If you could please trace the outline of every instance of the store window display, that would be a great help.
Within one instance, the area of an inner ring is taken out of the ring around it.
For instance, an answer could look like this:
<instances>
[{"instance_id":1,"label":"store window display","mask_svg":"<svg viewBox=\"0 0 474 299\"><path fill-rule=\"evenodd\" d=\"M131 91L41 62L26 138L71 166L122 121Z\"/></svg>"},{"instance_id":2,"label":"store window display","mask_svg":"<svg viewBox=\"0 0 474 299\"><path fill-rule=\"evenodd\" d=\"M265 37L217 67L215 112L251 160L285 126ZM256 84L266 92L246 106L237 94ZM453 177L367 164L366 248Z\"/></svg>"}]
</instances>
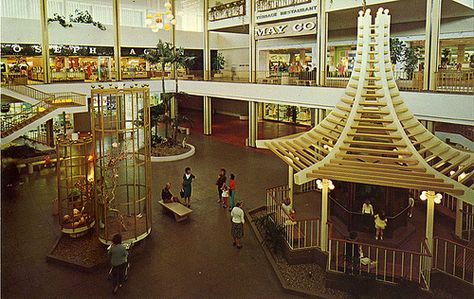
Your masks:
<instances>
[{"instance_id":1,"label":"store window display","mask_svg":"<svg viewBox=\"0 0 474 299\"><path fill-rule=\"evenodd\" d=\"M264 119L282 122L293 123L293 124L309 126L311 125L311 109L306 107L302 107L286 105L282 105L266 103L264 111Z\"/></svg>"}]
</instances>

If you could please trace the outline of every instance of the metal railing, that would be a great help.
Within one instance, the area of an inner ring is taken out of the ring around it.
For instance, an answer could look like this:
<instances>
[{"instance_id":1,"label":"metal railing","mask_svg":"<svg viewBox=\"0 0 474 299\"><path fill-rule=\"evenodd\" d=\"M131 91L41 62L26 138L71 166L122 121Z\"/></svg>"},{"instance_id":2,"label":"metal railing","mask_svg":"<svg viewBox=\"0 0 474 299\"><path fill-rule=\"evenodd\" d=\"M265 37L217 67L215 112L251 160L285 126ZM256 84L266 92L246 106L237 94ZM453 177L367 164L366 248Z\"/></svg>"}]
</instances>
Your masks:
<instances>
[{"instance_id":1,"label":"metal railing","mask_svg":"<svg viewBox=\"0 0 474 299\"><path fill-rule=\"evenodd\" d=\"M462 218L462 222L461 237L463 240L470 241L474 240L474 206L469 204L463 203Z\"/></svg>"},{"instance_id":2,"label":"metal railing","mask_svg":"<svg viewBox=\"0 0 474 299\"><path fill-rule=\"evenodd\" d=\"M288 186L281 186L273 188L267 189L267 195L266 206L267 214L271 215L272 218L275 223L283 226L285 239L291 250L316 248L320 248L320 219L318 218L298 219L292 220L283 210L281 206L282 202L288 195L289 190Z\"/></svg>"},{"instance_id":3,"label":"metal railing","mask_svg":"<svg viewBox=\"0 0 474 299\"><path fill-rule=\"evenodd\" d=\"M43 92L37 89L31 87L27 85L21 85L7 84L2 86L2 88L5 88L13 91L19 94L24 95L37 100L41 101L49 99L53 97L51 94Z\"/></svg>"},{"instance_id":4,"label":"metal railing","mask_svg":"<svg viewBox=\"0 0 474 299\"><path fill-rule=\"evenodd\" d=\"M417 282L423 289L429 289L429 266L428 259L432 257L425 240L420 244L421 249L420 252L392 248L360 242L335 238L332 235L330 225L329 236L327 270L335 272L357 275L362 275L386 282L391 283L398 283L403 280ZM359 252L360 248L365 259L360 258Z\"/></svg>"},{"instance_id":5,"label":"metal railing","mask_svg":"<svg viewBox=\"0 0 474 299\"><path fill-rule=\"evenodd\" d=\"M1 114L1 137L5 137L9 135L18 129L30 123L35 119L49 112L53 107L45 101L43 100L28 108L19 113L13 114Z\"/></svg>"},{"instance_id":6,"label":"metal railing","mask_svg":"<svg viewBox=\"0 0 474 299\"><path fill-rule=\"evenodd\" d=\"M449 275L460 279L474 286L474 248L470 247L439 237L434 237L434 255L433 268ZM471 241L469 245L473 246L473 241Z\"/></svg>"},{"instance_id":7,"label":"metal railing","mask_svg":"<svg viewBox=\"0 0 474 299\"><path fill-rule=\"evenodd\" d=\"M474 93L474 70L439 70L436 74L436 90L438 91L451 92Z\"/></svg>"},{"instance_id":8,"label":"metal railing","mask_svg":"<svg viewBox=\"0 0 474 299\"><path fill-rule=\"evenodd\" d=\"M240 16L244 16L246 13L245 0L239 0L228 3L223 4L209 8L209 21L216 21Z\"/></svg>"},{"instance_id":9,"label":"metal railing","mask_svg":"<svg viewBox=\"0 0 474 299\"><path fill-rule=\"evenodd\" d=\"M317 186L316 180L312 180L310 181L305 183L301 185L300 189L303 193L305 192L320 191Z\"/></svg>"},{"instance_id":10,"label":"metal railing","mask_svg":"<svg viewBox=\"0 0 474 299\"><path fill-rule=\"evenodd\" d=\"M304 4L311 3L312 0L257 0L256 3L256 10L259 12L266 11L283 8L293 6Z\"/></svg>"}]
</instances>

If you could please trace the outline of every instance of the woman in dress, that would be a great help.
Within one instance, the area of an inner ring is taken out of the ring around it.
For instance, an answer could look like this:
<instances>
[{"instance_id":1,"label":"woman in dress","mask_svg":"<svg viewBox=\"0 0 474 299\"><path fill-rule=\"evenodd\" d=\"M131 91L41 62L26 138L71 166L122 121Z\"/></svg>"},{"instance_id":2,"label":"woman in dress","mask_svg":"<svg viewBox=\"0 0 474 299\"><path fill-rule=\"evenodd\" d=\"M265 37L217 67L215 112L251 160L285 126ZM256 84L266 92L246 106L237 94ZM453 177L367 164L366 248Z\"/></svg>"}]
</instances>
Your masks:
<instances>
[{"instance_id":1,"label":"woman in dress","mask_svg":"<svg viewBox=\"0 0 474 299\"><path fill-rule=\"evenodd\" d=\"M183 180L182 187L183 191L184 205L188 207L189 209L190 205L190 200L192 189L192 183L195 178L195 177L191 172L191 168L187 167L183 176Z\"/></svg>"},{"instance_id":2,"label":"woman in dress","mask_svg":"<svg viewBox=\"0 0 474 299\"><path fill-rule=\"evenodd\" d=\"M387 219L384 211L382 211L382 212L374 216L375 219L374 221L375 223L376 235L376 239L377 241L380 237L380 240L383 240L383 233L385 228L386 228L388 220Z\"/></svg>"},{"instance_id":3,"label":"woman in dress","mask_svg":"<svg viewBox=\"0 0 474 299\"><path fill-rule=\"evenodd\" d=\"M235 200L236 185L235 176L234 174L230 174L229 189L230 189L229 206L229 211L231 211L234 206Z\"/></svg>"},{"instance_id":4,"label":"woman in dress","mask_svg":"<svg viewBox=\"0 0 474 299\"><path fill-rule=\"evenodd\" d=\"M231 212L231 220L232 224L231 228L231 232L233 240L233 245L237 247L238 249L242 248L241 242L241 238L242 238L244 233L243 228L243 224L245 223L244 214L244 213L241 207L242 207L242 203L238 202Z\"/></svg>"}]
</instances>

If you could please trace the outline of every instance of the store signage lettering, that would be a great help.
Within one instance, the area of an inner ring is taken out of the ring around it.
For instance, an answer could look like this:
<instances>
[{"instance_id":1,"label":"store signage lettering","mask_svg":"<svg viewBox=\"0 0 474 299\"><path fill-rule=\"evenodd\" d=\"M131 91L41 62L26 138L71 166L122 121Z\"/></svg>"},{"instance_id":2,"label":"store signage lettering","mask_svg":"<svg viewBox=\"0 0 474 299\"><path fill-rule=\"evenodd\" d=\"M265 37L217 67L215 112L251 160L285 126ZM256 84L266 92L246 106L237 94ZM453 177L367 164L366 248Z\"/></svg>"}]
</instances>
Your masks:
<instances>
[{"instance_id":1,"label":"store signage lettering","mask_svg":"<svg viewBox=\"0 0 474 299\"><path fill-rule=\"evenodd\" d=\"M255 14L257 23L275 21L288 18L292 18L306 15L315 14L317 13L317 2L318 1L314 0L309 3L295 6L285 7L279 9L275 9L267 11L259 11L261 12L256 11Z\"/></svg>"},{"instance_id":2,"label":"store signage lettering","mask_svg":"<svg viewBox=\"0 0 474 299\"><path fill-rule=\"evenodd\" d=\"M316 34L317 26L316 19L312 18L307 19L291 21L283 23L279 23L273 24L263 25L255 27L255 37L258 41L260 39L265 39L282 37L299 36L303 35Z\"/></svg>"},{"instance_id":3,"label":"store signage lettering","mask_svg":"<svg viewBox=\"0 0 474 299\"><path fill-rule=\"evenodd\" d=\"M69 56L113 56L114 54L113 47L84 46L74 45L49 45L50 55L56 56L60 55ZM33 56L40 56L42 53L42 49L41 45L37 44L5 44L1 43L1 55L10 55Z\"/></svg>"}]
</instances>

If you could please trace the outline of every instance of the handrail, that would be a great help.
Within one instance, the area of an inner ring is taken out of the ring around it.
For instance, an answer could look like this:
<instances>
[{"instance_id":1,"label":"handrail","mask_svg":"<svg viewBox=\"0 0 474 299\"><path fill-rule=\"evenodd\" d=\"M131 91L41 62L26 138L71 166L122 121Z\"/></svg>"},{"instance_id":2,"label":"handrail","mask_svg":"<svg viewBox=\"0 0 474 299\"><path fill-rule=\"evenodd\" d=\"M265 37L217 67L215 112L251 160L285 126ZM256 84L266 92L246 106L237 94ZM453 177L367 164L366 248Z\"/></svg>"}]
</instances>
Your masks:
<instances>
[{"instance_id":1,"label":"handrail","mask_svg":"<svg viewBox=\"0 0 474 299\"><path fill-rule=\"evenodd\" d=\"M342 204L338 202L338 200L329 195L329 198L339 206L347 213L357 215L364 215L361 213L347 210ZM393 219L397 218L405 212L410 208L409 204L408 206L401 210L400 212L393 216L387 216L387 219Z\"/></svg>"},{"instance_id":2,"label":"handrail","mask_svg":"<svg viewBox=\"0 0 474 299\"><path fill-rule=\"evenodd\" d=\"M340 241L352 243L360 245L376 247L386 250L390 250L398 252L402 252L419 255L424 255L430 257L432 256L430 251L428 250L426 242L426 239L422 242L426 247L428 254L422 254L419 252L414 251L410 250L406 250L395 248L393 248L366 243L355 241L344 239L337 238L332 236L333 225L331 221L329 219L328 221L328 227L329 225L328 234L328 239L336 241Z\"/></svg>"},{"instance_id":3,"label":"handrail","mask_svg":"<svg viewBox=\"0 0 474 299\"><path fill-rule=\"evenodd\" d=\"M43 100L48 99L52 97L54 97L54 95L44 92L27 85L26 85L5 84L3 87L24 95L25 95L38 100Z\"/></svg>"},{"instance_id":4,"label":"handrail","mask_svg":"<svg viewBox=\"0 0 474 299\"><path fill-rule=\"evenodd\" d=\"M473 251L474 253L474 248L466 247L468 246L459 243L455 241L446 239L442 237L436 236L435 235L434 239L437 239L454 244L457 246L461 247L470 251Z\"/></svg>"}]
</instances>

